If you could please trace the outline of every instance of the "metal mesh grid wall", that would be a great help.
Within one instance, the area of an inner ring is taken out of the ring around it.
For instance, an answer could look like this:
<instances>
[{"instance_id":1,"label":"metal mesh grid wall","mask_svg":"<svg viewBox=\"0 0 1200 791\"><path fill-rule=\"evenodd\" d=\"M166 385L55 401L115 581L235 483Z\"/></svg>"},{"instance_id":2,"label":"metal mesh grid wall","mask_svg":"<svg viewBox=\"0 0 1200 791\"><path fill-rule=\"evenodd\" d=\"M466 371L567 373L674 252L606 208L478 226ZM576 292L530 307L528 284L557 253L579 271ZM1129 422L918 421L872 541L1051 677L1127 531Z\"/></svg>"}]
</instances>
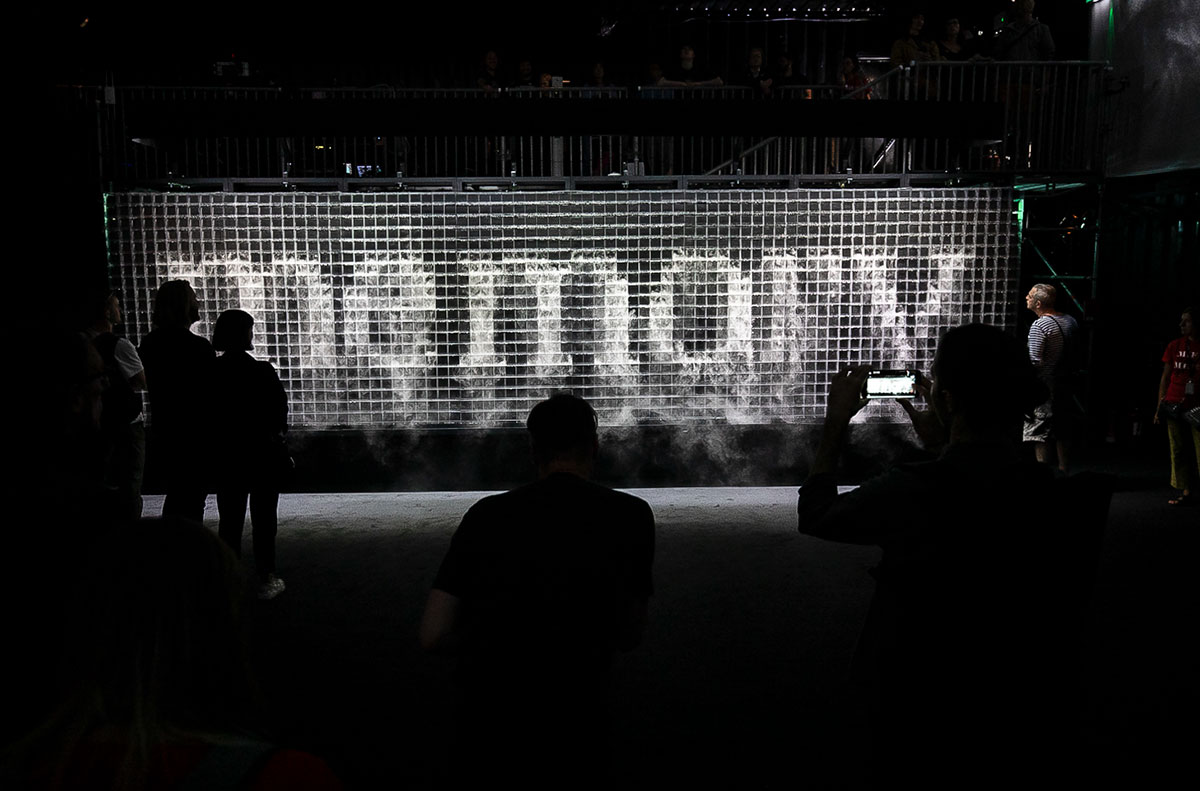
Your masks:
<instances>
[{"instance_id":1,"label":"metal mesh grid wall","mask_svg":"<svg viewBox=\"0 0 1200 791\"><path fill-rule=\"evenodd\" d=\"M315 428L416 426L491 427L522 423L531 405L556 389L570 389L593 402L604 425L811 422L821 420L827 383L838 367L862 362L927 370L940 333L972 319L1008 327L1015 276L1009 191L988 189L862 190L471 194L309 193L108 194L106 201L110 262L126 302L129 334L136 342L147 333L154 290L167 279L189 279L200 298L202 320L192 330L208 337L219 311L238 306L255 316L256 355L276 365L291 399L292 425ZM871 405L862 419L897 420L895 407Z\"/></svg>"}]
</instances>

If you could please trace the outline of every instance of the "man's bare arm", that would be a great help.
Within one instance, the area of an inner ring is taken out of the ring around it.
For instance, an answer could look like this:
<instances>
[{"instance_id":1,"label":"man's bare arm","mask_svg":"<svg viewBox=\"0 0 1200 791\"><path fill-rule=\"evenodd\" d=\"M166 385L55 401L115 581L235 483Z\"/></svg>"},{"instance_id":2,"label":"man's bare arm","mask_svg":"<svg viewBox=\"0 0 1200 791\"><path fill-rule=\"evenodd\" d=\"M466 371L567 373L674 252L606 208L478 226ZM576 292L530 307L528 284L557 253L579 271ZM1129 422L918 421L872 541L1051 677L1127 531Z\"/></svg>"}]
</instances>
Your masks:
<instances>
[{"instance_id":1,"label":"man's bare arm","mask_svg":"<svg viewBox=\"0 0 1200 791\"><path fill-rule=\"evenodd\" d=\"M1160 412L1162 404L1165 399L1169 386L1170 378L1172 370L1172 362L1169 361L1164 364L1163 372L1160 380L1158 396L1158 400L1153 418L1153 424L1160 424Z\"/></svg>"},{"instance_id":2,"label":"man's bare arm","mask_svg":"<svg viewBox=\"0 0 1200 791\"><path fill-rule=\"evenodd\" d=\"M810 468L810 476L834 472L836 467L845 432L850 420L863 404L861 393L871 366L858 366L837 373L832 381L827 403L827 409L820 442L813 462Z\"/></svg>"}]
</instances>

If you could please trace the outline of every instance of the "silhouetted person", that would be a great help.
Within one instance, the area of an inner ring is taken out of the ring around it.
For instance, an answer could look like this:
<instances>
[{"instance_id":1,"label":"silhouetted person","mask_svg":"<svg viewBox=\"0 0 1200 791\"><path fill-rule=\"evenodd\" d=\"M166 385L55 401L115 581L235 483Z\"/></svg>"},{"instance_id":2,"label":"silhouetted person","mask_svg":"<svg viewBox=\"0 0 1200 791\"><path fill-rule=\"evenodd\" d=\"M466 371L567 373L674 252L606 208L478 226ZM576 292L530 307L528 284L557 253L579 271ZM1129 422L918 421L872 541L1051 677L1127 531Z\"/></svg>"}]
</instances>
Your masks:
<instances>
[{"instance_id":1,"label":"silhouetted person","mask_svg":"<svg viewBox=\"0 0 1200 791\"><path fill-rule=\"evenodd\" d=\"M608 79L604 62L599 60L595 60L590 64L587 77L583 82L583 87L600 88L609 88L613 87L613 83Z\"/></svg>"},{"instance_id":2,"label":"silhouetted person","mask_svg":"<svg viewBox=\"0 0 1200 791\"><path fill-rule=\"evenodd\" d=\"M659 86L664 78L664 74L661 65L656 62L651 62L647 64L645 73L646 85L651 86Z\"/></svg>"},{"instance_id":3,"label":"silhouetted person","mask_svg":"<svg viewBox=\"0 0 1200 791\"><path fill-rule=\"evenodd\" d=\"M903 401L917 431L930 449L942 449L936 460L899 466L839 497L833 470L850 418L859 408L867 368L843 370L832 382L821 444L798 500L799 531L819 538L882 547L882 560L872 572L877 586L855 653L852 674L869 699L874 782L880 787L962 788L1013 787L1033 774L1054 785L1069 763L1078 705L1078 659L1083 613L1094 577L1109 495L1105 482L1081 477L1059 480L1047 466L1020 459L1021 416L1044 398L1044 391L1021 343L990 326L969 325L949 330L939 344L930 384L919 385L931 408L923 412Z\"/></svg>"},{"instance_id":4,"label":"silhouetted person","mask_svg":"<svg viewBox=\"0 0 1200 791\"><path fill-rule=\"evenodd\" d=\"M420 637L423 648L458 654L456 681L462 692L449 768L454 786L513 783L522 788L593 788L611 785L608 689L615 651L633 649L642 639L651 584L655 521L647 502L589 481L598 450L596 415L589 404L573 395L559 394L533 407L527 422L538 481L476 503L463 518L435 580L422 621Z\"/></svg>"},{"instance_id":5,"label":"silhouetted person","mask_svg":"<svg viewBox=\"0 0 1200 791\"><path fill-rule=\"evenodd\" d=\"M928 62L942 60L937 44L925 38L922 34L925 23L925 19L922 13L914 13L907 18L907 24L902 35L893 42L890 54L890 60L893 66L906 66L913 62Z\"/></svg>"},{"instance_id":6,"label":"silhouetted person","mask_svg":"<svg viewBox=\"0 0 1200 791\"><path fill-rule=\"evenodd\" d=\"M495 92L505 87L505 82L500 71L500 63L499 58L495 50L487 50L481 58L475 80L475 88L484 90L490 93Z\"/></svg>"},{"instance_id":7,"label":"silhouetted person","mask_svg":"<svg viewBox=\"0 0 1200 791\"><path fill-rule=\"evenodd\" d=\"M701 63L697 61L694 49L689 44L683 44L680 49L677 63L665 71L663 78L657 84L664 87L721 87L724 83L721 78L710 71Z\"/></svg>"},{"instance_id":8,"label":"silhouetted person","mask_svg":"<svg viewBox=\"0 0 1200 791\"><path fill-rule=\"evenodd\" d=\"M83 333L54 330L38 333L37 350L21 373L37 386L11 417L9 430L11 464L3 472L14 505L0 558L0 623L5 624L6 670L0 688L0 745L26 733L53 705L54 670L62 652L62 625L83 567L97 537L123 517L125 505L104 482L103 401L107 380L103 359Z\"/></svg>"},{"instance_id":9,"label":"silhouetted person","mask_svg":"<svg viewBox=\"0 0 1200 791\"><path fill-rule=\"evenodd\" d=\"M108 378L103 358L85 333L56 330L47 337L29 372L37 386L37 397L27 400L25 417L14 416L13 428L37 431L35 436L17 446L24 460L6 471L6 476L21 482L17 490L47 496L53 509L74 509L81 498L93 503L83 508L86 512L102 501L106 508L117 504L104 484L104 446L103 427L104 397L108 389Z\"/></svg>"},{"instance_id":10,"label":"silhouetted person","mask_svg":"<svg viewBox=\"0 0 1200 791\"><path fill-rule=\"evenodd\" d=\"M188 281L176 280L162 284L156 295L152 330L142 341L138 351L145 367L151 414L151 467L160 473L165 492L163 515L177 516L199 522L203 521L207 490L205 450L210 408L208 394L215 355L209 341L192 333L189 327L199 320L199 302Z\"/></svg>"},{"instance_id":11,"label":"silhouetted person","mask_svg":"<svg viewBox=\"0 0 1200 791\"><path fill-rule=\"evenodd\" d=\"M853 94L853 98L859 100L868 100L872 98L872 91L870 87L870 80L862 68L857 55L848 55L843 60L841 72L839 76L844 95Z\"/></svg>"},{"instance_id":12,"label":"silhouetted person","mask_svg":"<svg viewBox=\"0 0 1200 791\"><path fill-rule=\"evenodd\" d=\"M1053 60L1055 55L1055 45L1049 27L1034 17L1035 0L1016 0L1013 5L1011 17L999 30L993 45L992 55L996 60L1007 61L1044 61Z\"/></svg>"},{"instance_id":13,"label":"silhouetted person","mask_svg":"<svg viewBox=\"0 0 1200 791\"><path fill-rule=\"evenodd\" d=\"M756 89L756 95L770 96L773 83L773 78L764 66L764 54L762 48L754 47L749 50L746 65L737 83Z\"/></svg>"},{"instance_id":14,"label":"silhouetted person","mask_svg":"<svg viewBox=\"0 0 1200 791\"><path fill-rule=\"evenodd\" d=\"M942 34L936 42L943 59L961 62L971 60L975 55L975 49L974 42L969 32L964 33L959 18L951 16L945 19L942 28Z\"/></svg>"},{"instance_id":15,"label":"silhouetted person","mask_svg":"<svg viewBox=\"0 0 1200 791\"><path fill-rule=\"evenodd\" d=\"M1182 313L1180 323L1180 337L1169 343L1162 357L1164 366L1160 381L1154 423L1166 422L1171 460L1171 486L1180 492L1168 499L1168 504L1174 506L1196 505L1200 500L1196 490L1200 485L1200 427L1187 419L1187 413L1200 407L1200 338L1195 321L1196 309L1189 307Z\"/></svg>"},{"instance_id":16,"label":"silhouetted person","mask_svg":"<svg viewBox=\"0 0 1200 791\"><path fill-rule=\"evenodd\" d=\"M534 71L532 63L530 59L526 57L518 61L516 72L513 82L513 87L537 87L538 83L538 76Z\"/></svg>"},{"instance_id":17,"label":"silhouetted person","mask_svg":"<svg viewBox=\"0 0 1200 791\"><path fill-rule=\"evenodd\" d=\"M337 791L341 786L324 762L308 754L278 748L258 735L259 695L250 667L242 614L243 586L236 558L211 531L187 520L168 518L136 522L110 532L98 546L84 574L81 594L73 607L61 675L64 691L60 707L26 738L4 753L3 786L7 788L153 791L188 788L305 789Z\"/></svg>"},{"instance_id":18,"label":"silhouetted person","mask_svg":"<svg viewBox=\"0 0 1200 791\"><path fill-rule=\"evenodd\" d=\"M840 77L843 95L854 100L871 100L873 91L870 80L862 68L857 55L848 55L843 59ZM840 151L839 156L839 169L859 171L864 170L864 148L862 139L853 137L839 138Z\"/></svg>"},{"instance_id":19,"label":"silhouetted person","mask_svg":"<svg viewBox=\"0 0 1200 791\"><path fill-rule=\"evenodd\" d=\"M1032 417L1024 422L1024 442L1033 443L1038 461L1054 465L1056 457L1059 470L1065 474L1069 471L1069 457L1072 415L1074 411L1071 381L1078 324L1073 317L1056 310L1056 288L1046 284L1035 284L1025 298L1025 307L1035 313L1037 318L1030 328L1028 338L1028 352L1041 380L1049 388L1050 397L1035 408Z\"/></svg>"},{"instance_id":20,"label":"silhouetted person","mask_svg":"<svg viewBox=\"0 0 1200 791\"><path fill-rule=\"evenodd\" d=\"M290 464L284 437L287 430L288 401L285 391L273 366L268 362L256 360L246 352L252 350L253 318L247 313L237 309L221 312L214 329L213 348L223 353L216 360L212 387L214 449L213 458L216 475L220 535L239 558L248 499L252 526L252 535L259 598L272 599L285 589L284 581L275 575L275 541L277 530L277 510L282 478Z\"/></svg>"},{"instance_id":21,"label":"silhouetted person","mask_svg":"<svg viewBox=\"0 0 1200 791\"><path fill-rule=\"evenodd\" d=\"M794 61L790 53L786 52L779 52L776 57L774 70L772 74L772 89L784 87L803 85L808 83L807 75L796 69ZM812 98L806 94L805 98Z\"/></svg>"},{"instance_id":22,"label":"silhouetted person","mask_svg":"<svg viewBox=\"0 0 1200 791\"><path fill-rule=\"evenodd\" d=\"M108 386L102 397L101 428L105 444L104 480L125 503L126 515L134 519L140 517L142 510L141 491L145 458L145 433L141 393L147 389L143 364L133 344L113 331L122 324L122 313L119 298L115 292L107 291L97 296L86 332L104 361Z\"/></svg>"}]
</instances>

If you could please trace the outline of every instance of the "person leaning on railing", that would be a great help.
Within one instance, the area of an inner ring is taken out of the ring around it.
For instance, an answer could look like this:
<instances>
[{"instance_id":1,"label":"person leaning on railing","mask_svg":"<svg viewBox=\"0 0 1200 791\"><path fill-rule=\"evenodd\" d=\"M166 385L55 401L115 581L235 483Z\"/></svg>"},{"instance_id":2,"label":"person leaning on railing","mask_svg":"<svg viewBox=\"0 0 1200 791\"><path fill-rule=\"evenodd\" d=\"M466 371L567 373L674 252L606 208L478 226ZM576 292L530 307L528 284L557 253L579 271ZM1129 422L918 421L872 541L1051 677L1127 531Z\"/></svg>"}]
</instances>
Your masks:
<instances>
[{"instance_id":1,"label":"person leaning on railing","mask_svg":"<svg viewBox=\"0 0 1200 791\"><path fill-rule=\"evenodd\" d=\"M721 77L714 74L704 68L696 59L694 49L689 45L685 44L680 47L678 64L667 70L657 84L662 87L722 87L724 83Z\"/></svg>"},{"instance_id":2,"label":"person leaning on railing","mask_svg":"<svg viewBox=\"0 0 1200 791\"><path fill-rule=\"evenodd\" d=\"M862 68L858 58L853 55L849 55L844 58L842 63L841 80L843 93L851 98L861 100L868 100L872 98L872 90L869 79Z\"/></svg>"},{"instance_id":3,"label":"person leaning on railing","mask_svg":"<svg viewBox=\"0 0 1200 791\"><path fill-rule=\"evenodd\" d=\"M918 13L911 16L908 23L907 32L893 42L890 55L891 63L895 66L904 66L914 62L925 62L943 60L937 44L921 37L921 32L925 24L924 16Z\"/></svg>"},{"instance_id":4,"label":"person leaning on railing","mask_svg":"<svg viewBox=\"0 0 1200 791\"><path fill-rule=\"evenodd\" d=\"M749 50L747 57L747 63L741 74L737 84L746 86L755 89L756 94L765 97L771 96L773 83L773 78L765 67L763 50L757 46Z\"/></svg>"},{"instance_id":5,"label":"person leaning on railing","mask_svg":"<svg viewBox=\"0 0 1200 791\"><path fill-rule=\"evenodd\" d=\"M1016 0L1013 13L1014 17L999 29L993 47L993 56L996 60L1007 61L1044 61L1053 60L1055 55L1055 46L1049 27L1033 16L1035 0Z\"/></svg>"},{"instance_id":6,"label":"person leaning on railing","mask_svg":"<svg viewBox=\"0 0 1200 791\"><path fill-rule=\"evenodd\" d=\"M955 62L977 61L981 59L979 52L979 41L968 31L963 31L962 26L958 17L952 16L945 19L942 28L942 33L936 42L943 60Z\"/></svg>"}]
</instances>

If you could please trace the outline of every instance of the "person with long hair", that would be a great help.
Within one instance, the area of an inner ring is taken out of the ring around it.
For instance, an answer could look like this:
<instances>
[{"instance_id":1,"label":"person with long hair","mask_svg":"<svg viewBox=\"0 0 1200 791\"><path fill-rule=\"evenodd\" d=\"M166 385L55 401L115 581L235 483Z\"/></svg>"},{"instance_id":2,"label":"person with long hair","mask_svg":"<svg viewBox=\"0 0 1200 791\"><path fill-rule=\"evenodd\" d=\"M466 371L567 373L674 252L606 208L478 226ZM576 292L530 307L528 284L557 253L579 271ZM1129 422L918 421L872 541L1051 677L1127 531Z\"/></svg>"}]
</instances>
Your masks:
<instances>
[{"instance_id":1,"label":"person with long hair","mask_svg":"<svg viewBox=\"0 0 1200 791\"><path fill-rule=\"evenodd\" d=\"M283 439L287 429L288 402L286 393L274 368L270 363L254 359L248 352L253 349L253 317L244 311L234 309L221 312L214 329L213 347L222 353L214 365L213 406L219 535L239 557L247 505L249 500L255 565L258 577L258 596L263 599L272 599L285 589L284 581L275 574L275 541L277 530L277 510L282 476L290 462Z\"/></svg>"},{"instance_id":2,"label":"person with long hair","mask_svg":"<svg viewBox=\"0 0 1200 791\"><path fill-rule=\"evenodd\" d=\"M945 19L943 23L941 36L936 41L940 52L945 60L954 61L967 61L971 56L968 46L968 39L963 33L959 18L951 16Z\"/></svg>"},{"instance_id":3,"label":"person with long hair","mask_svg":"<svg viewBox=\"0 0 1200 791\"><path fill-rule=\"evenodd\" d=\"M199 522L203 521L207 492L204 438L208 427L208 387L215 355L209 341L193 333L190 328L200 319L198 298L190 284L182 279L162 283L156 294L152 331L142 340L138 353L144 365L150 406L150 436L147 467L159 474L166 493L162 515L177 516Z\"/></svg>"},{"instance_id":4,"label":"person with long hair","mask_svg":"<svg viewBox=\"0 0 1200 791\"><path fill-rule=\"evenodd\" d=\"M1194 419L1189 420L1188 412L1200 408L1200 348L1195 321L1197 315L1195 307L1188 307L1182 313L1179 325L1181 336L1167 345L1162 359L1164 366L1159 385L1158 402L1153 421L1156 425L1165 421L1167 427L1171 464L1171 486L1180 492L1167 500L1170 506L1195 505L1200 499L1196 490L1200 483L1200 429Z\"/></svg>"},{"instance_id":5,"label":"person with long hair","mask_svg":"<svg viewBox=\"0 0 1200 791\"><path fill-rule=\"evenodd\" d=\"M870 80L861 66L859 59L856 55L850 54L843 59L840 75L842 89L844 95L853 94L853 98L860 100L868 100L872 98L872 90L869 86Z\"/></svg>"},{"instance_id":6,"label":"person with long hair","mask_svg":"<svg viewBox=\"0 0 1200 791\"><path fill-rule=\"evenodd\" d=\"M940 52L936 43L924 37L922 33L925 23L924 15L918 12L914 12L905 18L906 24L902 25L902 33L892 44L890 55L890 60L893 66L904 66L914 62L925 62L942 60Z\"/></svg>"}]
</instances>

